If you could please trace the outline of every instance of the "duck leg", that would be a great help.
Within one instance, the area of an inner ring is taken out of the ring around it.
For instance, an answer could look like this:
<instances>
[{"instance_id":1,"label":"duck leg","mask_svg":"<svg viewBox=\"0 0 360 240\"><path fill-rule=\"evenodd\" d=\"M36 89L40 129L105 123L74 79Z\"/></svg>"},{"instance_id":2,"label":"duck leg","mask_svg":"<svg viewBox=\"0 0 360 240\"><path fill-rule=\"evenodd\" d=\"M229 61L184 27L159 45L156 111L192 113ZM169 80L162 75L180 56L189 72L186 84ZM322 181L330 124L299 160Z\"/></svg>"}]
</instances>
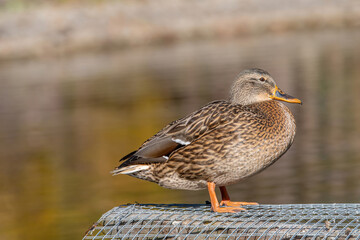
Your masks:
<instances>
[{"instance_id":1,"label":"duck leg","mask_svg":"<svg viewBox=\"0 0 360 240\"><path fill-rule=\"evenodd\" d=\"M242 210L246 210L244 208L228 206L226 207L220 207L219 203L216 196L215 187L215 183L211 182L208 182L207 184L210 198L211 202L211 207L212 211L217 212L238 212Z\"/></svg>"},{"instance_id":2,"label":"duck leg","mask_svg":"<svg viewBox=\"0 0 360 240\"><path fill-rule=\"evenodd\" d=\"M254 202L234 202L230 201L230 198L225 186L221 186L219 187L221 192L222 200L220 203L220 206L223 206L221 205L236 207L246 205L258 205L258 203Z\"/></svg>"}]
</instances>

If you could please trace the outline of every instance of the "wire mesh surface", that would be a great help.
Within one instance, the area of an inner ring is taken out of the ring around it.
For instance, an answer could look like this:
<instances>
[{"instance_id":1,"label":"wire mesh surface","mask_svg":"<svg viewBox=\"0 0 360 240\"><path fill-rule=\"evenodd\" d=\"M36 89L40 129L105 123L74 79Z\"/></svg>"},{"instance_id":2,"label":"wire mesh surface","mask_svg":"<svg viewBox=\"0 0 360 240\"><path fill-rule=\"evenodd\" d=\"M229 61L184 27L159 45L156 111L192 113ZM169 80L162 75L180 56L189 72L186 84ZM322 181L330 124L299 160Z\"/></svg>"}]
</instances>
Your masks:
<instances>
[{"instance_id":1,"label":"wire mesh surface","mask_svg":"<svg viewBox=\"0 0 360 240\"><path fill-rule=\"evenodd\" d=\"M124 205L114 208L107 212L92 226L83 239L208 239L352 239L360 239L360 204L315 204L293 205L270 205L246 206L247 211L242 211L238 213L215 213L210 211L210 205L137 205Z\"/></svg>"}]
</instances>

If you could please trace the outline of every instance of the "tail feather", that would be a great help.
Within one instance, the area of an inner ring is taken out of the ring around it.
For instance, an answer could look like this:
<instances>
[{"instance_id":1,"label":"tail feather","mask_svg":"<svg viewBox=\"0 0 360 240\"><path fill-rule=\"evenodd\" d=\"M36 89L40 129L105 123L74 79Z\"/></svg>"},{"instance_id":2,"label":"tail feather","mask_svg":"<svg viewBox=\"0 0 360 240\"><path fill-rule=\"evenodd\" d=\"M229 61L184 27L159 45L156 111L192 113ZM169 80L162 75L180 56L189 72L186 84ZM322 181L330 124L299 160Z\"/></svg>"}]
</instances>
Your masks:
<instances>
[{"instance_id":1,"label":"tail feather","mask_svg":"<svg viewBox=\"0 0 360 240\"><path fill-rule=\"evenodd\" d=\"M110 172L114 175L123 174L130 174L144 170L148 169L151 166L147 165L129 165L129 166L118 168Z\"/></svg>"}]
</instances>

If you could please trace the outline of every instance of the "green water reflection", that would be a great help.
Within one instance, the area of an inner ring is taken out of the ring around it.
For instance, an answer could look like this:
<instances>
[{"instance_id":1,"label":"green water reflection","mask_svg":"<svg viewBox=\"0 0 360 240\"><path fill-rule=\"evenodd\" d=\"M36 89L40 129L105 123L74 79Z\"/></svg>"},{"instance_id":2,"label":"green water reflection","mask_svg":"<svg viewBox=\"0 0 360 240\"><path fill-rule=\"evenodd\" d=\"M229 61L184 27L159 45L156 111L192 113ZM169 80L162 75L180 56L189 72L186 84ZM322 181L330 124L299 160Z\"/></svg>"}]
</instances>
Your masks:
<instances>
[{"instance_id":1,"label":"green water reflection","mask_svg":"<svg viewBox=\"0 0 360 240\"><path fill-rule=\"evenodd\" d=\"M117 205L136 202L147 203L202 203L209 199L205 190L200 192L168 190L151 183L124 176L112 177L109 173L116 165L119 158L136 148L164 125L198 108L211 100L226 98L229 87L238 72L245 68L254 66L266 69L272 74L284 91L303 100L304 106L290 106L297 120L298 130L294 145L281 160L262 173L246 181L230 187L229 191L233 199L266 203L353 202L360 202L360 93L360 31L355 31L317 32L230 40L218 42L183 43L178 45L107 52L57 58L0 63L0 223L0 239L79 239L86 229L106 211Z\"/></svg>"}]
</instances>

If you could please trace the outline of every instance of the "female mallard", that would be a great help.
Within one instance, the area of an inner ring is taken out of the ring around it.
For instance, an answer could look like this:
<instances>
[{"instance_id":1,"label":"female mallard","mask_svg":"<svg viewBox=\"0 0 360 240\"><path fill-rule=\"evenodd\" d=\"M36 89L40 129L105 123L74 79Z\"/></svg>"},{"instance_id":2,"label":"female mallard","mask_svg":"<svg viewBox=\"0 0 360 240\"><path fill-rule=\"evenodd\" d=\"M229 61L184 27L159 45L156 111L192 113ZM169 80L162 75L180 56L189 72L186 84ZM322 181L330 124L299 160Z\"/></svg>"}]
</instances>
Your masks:
<instances>
[{"instance_id":1,"label":"female mallard","mask_svg":"<svg viewBox=\"0 0 360 240\"><path fill-rule=\"evenodd\" d=\"M115 174L126 174L138 178L154 182L164 187L169 188L191 190L197 190L208 188L212 210L216 212L234 212L242 210L240 206L257 203L237 202L231 202L225 186L235 183L259 172L272 164L288 150L293 141L296 127L294 118L287 106L275 100L301 104L300 100L286 94L279 89L268 72L260 69L250 69L242 72L232 86L229 101L215 101L208 104L184 118L174 121L143 143L139 149L130 153L121 159L122 163L111 173ZM220 205L216 197L215 190L216 185L220 187L222 199ZM223 205L227 207L219 207Z\"/></svg>"}]
</instances>

